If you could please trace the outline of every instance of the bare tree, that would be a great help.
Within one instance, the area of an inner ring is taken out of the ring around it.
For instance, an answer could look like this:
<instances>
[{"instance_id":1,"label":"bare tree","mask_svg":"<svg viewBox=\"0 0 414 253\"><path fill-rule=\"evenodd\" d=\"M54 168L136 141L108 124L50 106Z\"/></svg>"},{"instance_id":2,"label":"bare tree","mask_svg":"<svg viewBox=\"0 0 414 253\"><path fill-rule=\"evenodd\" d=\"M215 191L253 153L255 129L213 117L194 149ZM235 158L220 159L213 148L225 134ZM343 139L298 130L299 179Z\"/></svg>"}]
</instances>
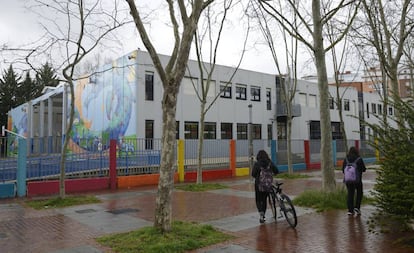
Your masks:
<instances>
[{"instance_id":1,"label":"bare tree","mask_svg":"<svg viewBox=\"0 0 414 253\"><path fill-rule=\"evenodd\" d=\"M196 88L194 81L193 86L200 104L199 134L198 139L198 156L197 179L197 184L202 184L202 177L203 165L202 161L204 137L205 121L205 117L207 113L227 87L231 84L232 80L237 72L244 56L246 46L250 27L247 28L244 42L242 52L236 67L230 75L229 79L225 82L225 86L212 96L210 96L210 85L214 84L212 78L216 65L219 49L220 41L224 27L228 18L229 11L238 3L231 0L225 0L218 5L223 5L222 9L217 6L217 10L223 10L218 13L214 13L212 4L209 6L204 13L204 22L200 24L195 36L195 46L198 63L200 82L200 89ZM203 51L206 42L208 49L208 55L204 58ZM213 31L215 26L217 26L217 32Z\"/></svg>"},{"instance_id":2,"label":"bare tree","mask_svg":"<svg viewBox=\"0 0 414 253\"><path fill-rule=\"evenodd\" d=\"M386 77L388 77L391 85L391 97L395 100L399 95L399 77L398 68L403 55L405 42L412 32L414 28L414 23L410 16L412 15L414 4L412 1L408 0L397 2L384 2L381 0L363 0L364 14L369 27L368 35L363 29L361 36L367 40L369 45L375 48L383 75L384 94L384 108L387 108L388 100L388 88ZM402 120L397 121L402 123ZM396 113L398 118L398 111Z\"/></svg>"},{"instance_id":3,"label":"bare tree","mask_svg":"<svg viewBox=\"0 0 414 253\"><path fill-rule=\"evenodd\" d=\"M191 46L200 16L203 11L214 0L198 0L190 1L186 4L184 0L173 1L167 0L169 14L171 27L174 35L174 47L167 65L163 66L155 48L148 35L147 31L134 0L127 0L130 9L130 13L134 20L136 27L145 46L148 51L163 85L164 90L162 102L163 120L162 149L159 181L156 202L155 217L154 226L164 231L171 231L172 207L172 194L174 179L174 167L175 162L174 151L175 136L177 96L181 82L184 76ZM182 27L180 28L179 20L177 20L177 10L180 19Z\"/></svg>"},{"instance_id":4,"label":"bare tree","mask_svg":"<svg viewBox=\"0 0 414 253\"><path fill-rule=\"evenodd\" d=\"M285 30L287 26L280 25L277 21L269 17L262 8L252 5L253 15L257 19L259 27L269 48L278 73L280 82L277 88L280 93L281 105L284 105L286 110L287 150L288 171L289 175L293 173L292 150L291 144L292 136L293 107L293 103L297 89L297 76L298 42L297 37L291 36L289 32ZM285 9L280 1L278 8L283 16L290 22L295 29L299 29L296 22L297 19L295 11L289 11L289 4ZM280 38L286 53L282 56L277 54L277 45L276 41ZM282 69L282 62L286 60L286 73ZM276 29L272 25L272 21L276 21ZM281 22L285 22L285 20L281 20ZM292 2L297 5L298 3Z\"/></svg>"},{"instance_id":5,"label":"bare tree","mask_svg":"<svg viewBox=\"0 0 414 253\"><path fill-rule=\"evenodd\" d=\"M61 152L59 186L59 197L65 198L65 164L68 144L71 134L74 116L74 103L75 99L74 84L78 77L75 74L75 69L85 56L92 52L112 31L125 24L125 21L119 21L117 9L118 1L113 2L113 6L103 6L101 0L89 1L86 4L83 0L73 1L51 1L35 0L36 4L32 10L38 13L43 20L41 24L46 33L37 41L33 43L31 49L24 57L27 64L35 69L33 63L37 58L42 58L46 53L50 58L53 54L63 61L58 65L62 72L65 84L64 89L69 88L70 92L70 106L69 119L67 122L63 147ZM55 13L56 16L47 16L43 13Z\"/></svg>"},{"instance_id":6,"label":"bare tree","mask_svg":"<svg viewBox=\"0 0 414 253\"><path fill-rule=\"evenodd\" d=\"M344 0L338 1L334 7L332 1L311 0L311 6L305 6L306 2L297 2L293 0L284 1L293 9L298 19L293 23L286 19L277 4L273 1L258 0L259 5L281 25L291 36L295 37L311 50L313 55L317 72L319 93L320 97L319 104L320 108L321 126L321 163L323 180L322 181L322 187L324 190L331 191L335 190L336 186L334 174L334 166L332 156L332 149L331 144L332 138L330 112L328 103L329 99L329 94L327 73L325 56L328 51L344 37L352 23L346 24L342 27L341 32L335 41L326 45L324 43L324 30L326 23L337 15L346 8L353 8L352 21L357 12L357 6L354 6L355 0ZM311 10L311 15L308 15L308 10Z\"/></svg>"}]
</instances>

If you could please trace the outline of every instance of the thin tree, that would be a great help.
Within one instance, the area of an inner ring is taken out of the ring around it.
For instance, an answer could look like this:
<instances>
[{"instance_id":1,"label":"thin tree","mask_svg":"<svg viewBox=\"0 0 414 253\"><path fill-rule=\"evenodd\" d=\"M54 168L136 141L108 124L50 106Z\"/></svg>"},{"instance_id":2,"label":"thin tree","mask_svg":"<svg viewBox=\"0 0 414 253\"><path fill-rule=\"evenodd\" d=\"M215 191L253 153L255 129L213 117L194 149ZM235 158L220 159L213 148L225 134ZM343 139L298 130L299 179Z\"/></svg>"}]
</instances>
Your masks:
<instances>
[{"instance_id":1,"label":"thin tree","mask_svg":"<svg viewBox=\"0 0 414 253\"><path fill-rule=\"evenodd\" d=\"M185 73L193 38L196 31L198 22L203 11L214 0L194 0L187 3L183 0L171 1L173 0L167 0L171 28L173 29L174 38L173 49L171 56L166 66L163 66L155 48L150 38L134 0L127 0L130 9L130 13L133 18L141 39L149 53L155 68L161 80L164 89L162 103L163 120L162 137L162 147L160 170L160 175L156 200L154 227L158 228L162 231L167 232L171 230L172 216L172 194L174 179L175 155L174 151L176 120L176 111L177 97L180 85ZM181 28L177 16L181 21Z\"/></svg>"},{"instance_id":2,"label":"thin tree","mask_svg":"<svg viewBox=\"0 0 414 253\"><path fill-rule=\"evenodd\" d=\"M284 17L283 13L273 1L258 0L259 5L287 31L290 35L295 37L311 50L313 55L317 72L319 96L321 136L321 166L323 179L322 182L322 188L327 191L332 191L336 189L336 185L334 173L334 166L332 156L332 148L331 146L332 138L330 112L328 103L329 99L329 93L326 63L326 53L346 35L357 12L358 6L354 6L355 0L348 1L344 0L339 1L335 6L331 6L332 1L324 2L320 0L311 0L311 6L303 6L307 3L300 2L298 7L296 1L290 0L285 1L296 14L298 20L294 23L290 22ZM326 45L324 42L324 30L327 23L345 8L353 8L354 11L350 23L344 24L339 35L335 41ZM308 14L308 10L312 10L309 18ZM299 22L296 27L296 22Z\"/></svg>"},{"instance_id":3,"label":"thin tree","mask_svg":"<svg viewBox=\"0 0 414 253\"><path fill-rule=\"evenodd\" d=\"M198 64L200 81L200 88L196 87L196 84L191 80L198 99L200 102L200 114L198 140L198 157L197 178L196 183L201 185L202 181L203 161L202 163L204 140L205 116L220 96L231 83L238 70L244 55L250 27L246 28L246 33L242 51L237 65L234 69L229 78L216 94L213 95L208 102L208 98L210 95L210 85L214 84L212 78L216 65L222 34L229 12L235 5L233 0L224 0L221 4L223 4L222 10L219 14L215 14L212 10L213 6L209 6L204 13L204 27L199 26L194 39ZM206 62L203 53L204 42L206 42L208 49L208 53ZM219 26L216 34L213 30L215 25Z\"/></svg>"},{"instance_id":4,"label":"thin tree","mask_svg":"<svg viewBox=\"0 0 414 253\"><path fill-rule=\"evenodd\" d=\"M72 1L48 1L36 0L37 4L33 10L39 14L44 20L42 26L45 30L45 34L41 39L36 42L40 45L34 43L32 49L25 57L26 62L34 69L32 62L33 58L38 58L45 54L50 54L54 52L62 59L62 63L58 65L62 71L64 85L64 89L69 89L70 99L70 105L69 118L65 123L67 122L63 147L61 153L59 183L59 198L65 198L65 164L67 153L67 149L71 134L74 116L74 104L75 99L74 84L78 79L75 75L75 69L85 56L89 54L113 31L127 22L119 20L118 14L118 1L114 2L112 7L104 6L100 0L90 1L86 2L82 0ZM46 17L43 13L55 13L57 17Z\"/></svg>"},{"instance_id":5,"label":"thin tree","mask_svg":"<svg viewBox=\"0 0 414 253\"><path fill-rule=\"evenodd\" d=\"M398 70L401 59L403 55L405 42L412 32L414 28L414 23L411 17L414 5L411 0L405 0L397 2L384 2L380 0L363 0L362 2L367 23L369 27L368 34L362 37L367 39L369 44L375 48L383 75L383 84L386 89L384 89L384 108L388 108L388 93L389 93L395 102L399 96L399 85ZM385 78L388 77L391 85L391 92L387 92L388 83ZM397 110L396 115L399 115ZM397 121L402 123L402 120Z\"/></svg>"},{"instance_id":6,"label":"thin tree","mask_svg":"<svg viewBox=\"0 0 414 253\"><path fill-rule=\"evenodd\" d=\"M260 30L270 51L278 73L279 82L277 88L280 95L281 102L280 104L285 106L286 112L286 126L287 136L286 140L287 150L288 174L293 174L292 149L292 132L293 110L293 103L297 89L297 68L298 46L298 40L286 31L286 26L281 26L276 22L277 29L272 28L272 21L276 21L268 18L268 17L262 8L258 8L253 5L253 16L257 19ZM280 1L279 3L279 7L286 19L291 18L289 22L297 29L298 29L296 21L297 19L295 11L289 13L288 8L282 8ZM280 38L283 44L285 54L281 56L277 53L277 42ZM282 62L285 61L287 71L285 73L282 69ZM286 13L282 10L287 9Z\"/></svg>"}]
</instances>

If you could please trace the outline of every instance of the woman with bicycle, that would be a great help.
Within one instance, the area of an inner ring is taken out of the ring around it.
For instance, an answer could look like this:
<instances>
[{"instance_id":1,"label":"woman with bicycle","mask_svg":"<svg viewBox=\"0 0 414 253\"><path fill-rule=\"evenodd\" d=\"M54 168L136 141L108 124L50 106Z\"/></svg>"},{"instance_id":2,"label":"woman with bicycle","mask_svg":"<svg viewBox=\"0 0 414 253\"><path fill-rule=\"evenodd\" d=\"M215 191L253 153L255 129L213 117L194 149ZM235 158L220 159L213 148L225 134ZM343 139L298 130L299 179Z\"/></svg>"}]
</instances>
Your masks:
<instances>
[{"instance_id":1,"label":"woman with bicycle","mask_svg":"<svg viewBox=\"0 0 414 253\"><path fill-rule=\"evenodd\" d=\"M273 180L273 176L279 173L278 169L273 163L266 152L265 150L260 150L257 154L255 163L251 174L255 179L255 196L256 206L258 211L260 215L260 220L259 218L260 223L265 223L265 214L267 207L267 199L269 192L262 187L260 180L266 177L266 174L270 174Z\"/></svg>"}]
</instances>

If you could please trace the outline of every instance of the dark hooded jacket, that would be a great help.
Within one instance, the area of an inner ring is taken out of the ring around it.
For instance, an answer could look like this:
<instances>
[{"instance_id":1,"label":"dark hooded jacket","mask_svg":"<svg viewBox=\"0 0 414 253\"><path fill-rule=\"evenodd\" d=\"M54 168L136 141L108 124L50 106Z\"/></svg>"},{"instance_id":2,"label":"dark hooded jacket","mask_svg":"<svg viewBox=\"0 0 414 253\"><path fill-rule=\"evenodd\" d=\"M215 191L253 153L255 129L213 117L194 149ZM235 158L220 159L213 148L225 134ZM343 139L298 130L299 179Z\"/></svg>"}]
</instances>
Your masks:
<instances>
[{"instance_id":1,"label":"dark hooded jacket","mask_svg":"<svg viewBox=\"0 0 414 253\"><path fill-rule=\"evenodd\" d=\"M357 167L357 170L359 177L358 177L361 181L362 177L362 173L366 171L366 168L363 160L361 157L356 163ZM350 163L352 163L359 158L358 157L358 156L347 155L343 162L342 171L344 173L345 166L347 165L347 160Z\"/></svg>"},{"instance_id":2,"label":"dark hooded jacket","mask_svg":"<svg viewBox=\"0 0 414 253\"><path fill-rule=\"evenodd\" d=\"M256 161L256 162L254 165L251 176L255 178L255 185L257 186L258 184L261 168L264 167L266 168L270 162L271 171L272 170L274 174L275 175L279 173L277 166L274 165L272 161L267 159L263 159L263 160Z\"/></svg>"}]
</instances>

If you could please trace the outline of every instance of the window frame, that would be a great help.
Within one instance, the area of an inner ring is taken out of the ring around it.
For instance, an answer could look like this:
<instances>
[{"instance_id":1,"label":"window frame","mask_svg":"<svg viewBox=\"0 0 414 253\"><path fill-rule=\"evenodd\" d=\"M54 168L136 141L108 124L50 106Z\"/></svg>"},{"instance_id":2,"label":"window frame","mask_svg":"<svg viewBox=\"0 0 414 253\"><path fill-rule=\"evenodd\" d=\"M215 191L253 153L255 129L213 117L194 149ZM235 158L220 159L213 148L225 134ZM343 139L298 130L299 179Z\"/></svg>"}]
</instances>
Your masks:
<instances>
[{"instance_id":1,"label":"window frame","mask_svg":"<svg viewBox=\"0 0 414 253\"><path fill-rule=\"evenodd\" d=\"M146 71L145 74L145 100L148 101L154 101L154 72ZM151 79L148 78L151 77Z\"/></svg>"},{"instance_id":2,"label":"window frame","mask_svg":"<svg viewBox=\"0 0 414 253\"><path fill-rule=\"evenodd\" d=\"M236 87L235 96L236 100L247 100L247 86L242 84L237 84Z\"/></svg>"}]
</instances>

